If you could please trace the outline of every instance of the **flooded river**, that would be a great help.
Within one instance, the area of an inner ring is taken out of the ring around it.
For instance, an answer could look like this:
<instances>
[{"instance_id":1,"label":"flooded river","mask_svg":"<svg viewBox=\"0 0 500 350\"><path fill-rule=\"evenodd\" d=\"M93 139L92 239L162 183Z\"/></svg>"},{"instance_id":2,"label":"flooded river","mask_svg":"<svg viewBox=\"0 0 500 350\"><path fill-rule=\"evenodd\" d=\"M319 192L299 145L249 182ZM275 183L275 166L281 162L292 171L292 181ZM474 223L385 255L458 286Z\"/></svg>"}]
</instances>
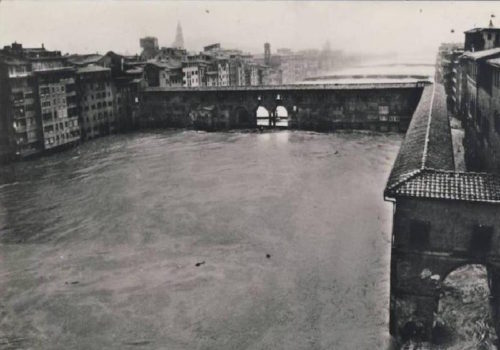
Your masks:
<instances>
[{"instance_id":1,"label":"flooded river","mask_svg":"<svg viewBox=\"0 0 500 350\"><path fill-rule=\"evenodd\" d=\"M272 133L203 133L192 131L159 131L101 138L59 154L2 167L0 174L0 348L67 349L253 349L382 349L388 341L389 271L392 204L383 201L382 192L403 135L359 132L327 134L285 131Z\"/></svg>"}]
</instances>

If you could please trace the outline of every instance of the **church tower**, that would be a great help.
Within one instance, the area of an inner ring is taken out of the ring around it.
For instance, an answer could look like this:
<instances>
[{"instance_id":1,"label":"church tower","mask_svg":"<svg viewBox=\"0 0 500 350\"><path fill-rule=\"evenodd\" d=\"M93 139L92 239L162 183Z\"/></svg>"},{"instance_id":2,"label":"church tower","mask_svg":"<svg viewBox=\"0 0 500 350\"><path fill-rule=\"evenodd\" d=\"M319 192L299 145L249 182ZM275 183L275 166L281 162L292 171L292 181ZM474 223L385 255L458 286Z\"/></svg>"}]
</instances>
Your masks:
<instances>
[{"instance_id":1,"label":"church tower","mask_svg":"<svg viewBox=\"0 0 500 350\"><path fill-rule=\"evenodd\" d=\"M174 48L183 49L184 49L184 41L183 37L182 28L179 22L178 22L177 26L175 39L172 45Z\"/></svg>"}]
</instances>

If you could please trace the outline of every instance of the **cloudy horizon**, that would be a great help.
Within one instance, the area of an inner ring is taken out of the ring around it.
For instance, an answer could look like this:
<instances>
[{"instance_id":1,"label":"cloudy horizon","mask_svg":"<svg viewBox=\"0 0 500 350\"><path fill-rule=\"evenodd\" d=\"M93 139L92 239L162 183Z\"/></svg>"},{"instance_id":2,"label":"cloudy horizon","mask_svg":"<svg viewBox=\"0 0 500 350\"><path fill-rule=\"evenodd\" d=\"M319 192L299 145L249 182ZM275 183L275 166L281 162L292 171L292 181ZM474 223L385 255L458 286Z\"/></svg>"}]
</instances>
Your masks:
<instances>
[{"instance_id":1,"label":"cloudy horizon","mask_svg":"<svg viewBox=\"0 0 500 350\"><path fill-rule=\"evenodd\" d=\"M397 53L403 55L433 55L440 42L463 42L463 31L476 26L487 26L497 4L493 2L357 2L247 1L243 2L219 1L200 2L196 1L108 1L99 2L93 1L45 1L41 2L25 1L21 2L7 1L0 2L0 45L7 45L15 41L27 46L39 46L43 43L47 49L60 50L64 53L104 53L111 50L125 54L140 54L139 38L146 36L156 36L161 46L170 46L174 40L177 21L182 24L185 46L189 51L200 51L204 45L220 42L225 48L236 48L256 54L262 53L264 42L270 42L274 53L277 48L290 48L294 50L313 48L320 49L329 41L332 49L353 53L380 54Z\"/></svg>"}]
</instances>

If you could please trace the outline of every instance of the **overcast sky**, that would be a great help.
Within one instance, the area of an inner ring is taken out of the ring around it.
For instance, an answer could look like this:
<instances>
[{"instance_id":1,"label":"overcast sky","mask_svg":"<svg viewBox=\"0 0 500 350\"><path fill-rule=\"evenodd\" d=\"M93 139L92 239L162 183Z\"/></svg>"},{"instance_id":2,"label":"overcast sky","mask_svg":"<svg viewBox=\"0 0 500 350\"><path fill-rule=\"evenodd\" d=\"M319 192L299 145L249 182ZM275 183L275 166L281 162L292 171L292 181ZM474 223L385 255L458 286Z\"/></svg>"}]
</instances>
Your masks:
<instances>
[{"instance_id":1,"label":"overcast sky","mask_svg":"<svg viewBox=\"0 0 500 350\"><path fill-rule=\"evenodd\" d=\"M391 52L433 54L441 41L463 41L463 31L476 26L487 26L491 15L497 11L494 23L500 25L500 2L363 2L247 1L210 1L206 2L180 1L16 1L0 0L0 46L16 41L28 46L39 46L44 42L46 48L70 52L86 53L97 52L104 53L110 50L126 54L140 53L139 38L148 35L157 36L160 46L170 46L174 39L177 22L180 21L183 29L185 45L188 50L198 51L205 45L220 41L224 47L241 49L255 53L263 52L263 42L270 41L273 51L281 46L294 49L311 48L321 48L328 39L332 48L351 52L386 53Z\"/></svg>"}]
</instances>

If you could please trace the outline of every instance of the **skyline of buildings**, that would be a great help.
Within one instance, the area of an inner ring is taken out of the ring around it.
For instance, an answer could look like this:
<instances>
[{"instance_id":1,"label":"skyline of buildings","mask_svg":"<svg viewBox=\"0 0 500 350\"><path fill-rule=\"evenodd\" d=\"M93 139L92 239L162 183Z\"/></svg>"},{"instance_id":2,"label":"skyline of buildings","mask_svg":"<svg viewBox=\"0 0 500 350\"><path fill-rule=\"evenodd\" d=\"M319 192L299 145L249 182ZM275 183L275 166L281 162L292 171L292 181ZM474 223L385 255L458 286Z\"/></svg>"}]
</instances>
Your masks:
<instances>
[{"instance_id":1,"label":"skyline of buildings","mask_svg":"<svg viewBox=\"0 0 500 350\"><path fill-rule=\"evenodd\" d=\"M25 48L17 42L0 50L0 141L2 145L1 157L17 156L21 158L134 127L136 122L140 90L151 87L165 88L172 87L218 87L292 84L345 64L345 58L341 51L331 49L328 43L322 48L296 52L282 47L273 52L271 43L264 43L261 55L252 55L237 49L223 48L220 43L207 45L199 53L189 53L183 46L182 28L179 22L175 41L177 47L158 47L158 38L150 36L138 40L142 51L140 55L125 56L110 51L106 54L80 54L62 55L60 51L50 51L43 46L35 48ZM476 129L466 126L466 141L475 144L469 149L489 153L488 160L479 160L479 156L467 154L468 162L493 162L497 168L500 161L500 140L497 135L489 135L485 130L495 129L500 131L500 118L493 113L492 118L479 116L490 115L485 105L500 111L498 94L498 60L500 56L500 32L491 22L489 27L479 27L465 32L465 44L443 44L437 56L436 77L444 82L450 109L456 113L468 114L464 121L475 120ZM484 79L484 69L492 73L492 79ZM481 101L476 101L476 95L466 92L476 90Z\"/></svg>"}]
</instances>

